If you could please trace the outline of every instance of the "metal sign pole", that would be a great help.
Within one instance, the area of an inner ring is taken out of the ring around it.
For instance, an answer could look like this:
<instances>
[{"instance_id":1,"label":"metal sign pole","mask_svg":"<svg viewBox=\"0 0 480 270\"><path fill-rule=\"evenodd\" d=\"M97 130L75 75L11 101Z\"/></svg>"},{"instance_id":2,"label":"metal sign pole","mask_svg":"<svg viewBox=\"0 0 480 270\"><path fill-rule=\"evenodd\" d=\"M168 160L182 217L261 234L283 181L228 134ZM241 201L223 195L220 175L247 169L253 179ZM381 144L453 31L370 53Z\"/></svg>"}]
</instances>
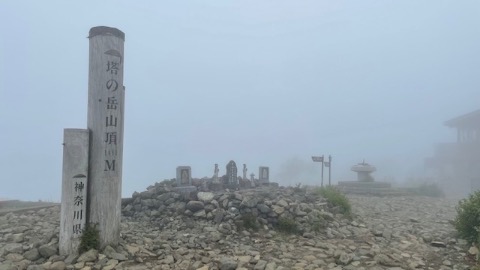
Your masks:
<instances>
[{"instance_id":1,"label":"metal sign pole","mask_svg":"<svg viewBox=\"0 0 480 270\"><path fill-rule=\"evenodd\" d=\"M329 157L329 186L331 186L331 174L332 162L332 158L330 154Z\"/></svg>"},{"instance_id":2,"label":"metal sign pole","mask_svg":"<svg viewBox=\"0 0 480 270\"><path fill-rule=\"evenodd\" d=\"M321 166L321 187L323 187L324 179L324 157L322 154L322 159L321 164L322 168Z\"/></svg>"}]
</instances>

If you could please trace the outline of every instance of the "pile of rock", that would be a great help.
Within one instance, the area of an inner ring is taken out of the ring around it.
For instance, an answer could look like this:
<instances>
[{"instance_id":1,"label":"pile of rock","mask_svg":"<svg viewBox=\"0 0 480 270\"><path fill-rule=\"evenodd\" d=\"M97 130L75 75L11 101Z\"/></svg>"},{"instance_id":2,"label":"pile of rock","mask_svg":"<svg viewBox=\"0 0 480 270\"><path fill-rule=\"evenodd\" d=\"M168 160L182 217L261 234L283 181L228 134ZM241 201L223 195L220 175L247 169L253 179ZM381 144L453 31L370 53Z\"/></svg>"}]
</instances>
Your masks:
<instances>
[{"instance_id":1,"label":"pile of rock","mask_svg":"<svg viewBox=\"0 0 480 270\"><path fill-rule=\"evenodd\" d=\"M478 251L456 236L454 228L449 222L455 215L455 201L439 198L428 198L415 196L399 197L350 196L354 215L353 219L346 219L319 196L296 188L263 189L209 193L194 192L184 197L162 182L124 201L120 244L113 248L109 246L101 250L91 250L79 255L58 256L59 207L54 207L0 215L0 270L26 269L31 270L50 269L54 270L71 269L94 270L107 269L159 269L217 270L234 269L282 270L289 269L380 270L421 269L469 270ZM286 234L277 232L281 219L293 219L300 228L301 234ZM258 223L258 231L245 227L253 220ZM321 222L312 222L313 213L319 213Z\"/></svg>"},{"instance_id":2,"label":"pile of rock","mask_svg":"<svg viewBox=\"0 0 480 270\"><path fill-rule=\"evenodd\" d=\"M167 217L175 219L182 217L191 218L195 220L206 220L219 225L220 231L226 233L230 231L239 231L248 223L254 227L258 226L270 230L276 227L280 220L289 221L294 220L298 231L304 235L311 235L326 225L329 221L333 221L336 214L341 216L336 208L328 204L328 202L320 196L297 188L287 187L276 188L272 187L263 187L255 190L221 191L215 193L211 192L192 192L187 195L178 193L164 182L149 187L146 191L133 194L132 199L123 199L122 215L137 220L146 220L166 226L168 222Z\"/></svg>"}]
</instances>

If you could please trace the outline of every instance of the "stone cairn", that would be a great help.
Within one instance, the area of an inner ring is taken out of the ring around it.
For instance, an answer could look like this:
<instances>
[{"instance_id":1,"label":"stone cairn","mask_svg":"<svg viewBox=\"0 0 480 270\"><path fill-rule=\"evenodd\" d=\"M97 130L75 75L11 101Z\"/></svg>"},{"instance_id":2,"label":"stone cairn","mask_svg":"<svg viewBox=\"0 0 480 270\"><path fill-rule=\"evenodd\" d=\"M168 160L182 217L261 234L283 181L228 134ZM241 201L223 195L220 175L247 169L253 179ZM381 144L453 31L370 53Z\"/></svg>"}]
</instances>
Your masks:
<instances>
[{"instance_id":1,"label":"stone cairn","mask_svg":"<svg viewBox=\"0 0 480 270\"><path fill-rule=\"evenodd\" d=\"M334 214L340 211L331 207L324 199L315 194L290 187L260 186L254 189L232 190L225 190L214 192L191 192L187 195L176 192L172 180L165 180L149 187L143 192L135 192L131 198L123 199L122 204L122 212L123 216L135 219L148 220L157 224L164 224L169 221L168 217L177 219L183 217L211 221L219 226L219 231L227 234L242 228L242 222L246 215L251 215L255 219L259 226L268 229L274 229L281 218L294 220L299 226L299 231L307 236L314 233L313 224L333 220Z\"/></svg>"}]
</instances>

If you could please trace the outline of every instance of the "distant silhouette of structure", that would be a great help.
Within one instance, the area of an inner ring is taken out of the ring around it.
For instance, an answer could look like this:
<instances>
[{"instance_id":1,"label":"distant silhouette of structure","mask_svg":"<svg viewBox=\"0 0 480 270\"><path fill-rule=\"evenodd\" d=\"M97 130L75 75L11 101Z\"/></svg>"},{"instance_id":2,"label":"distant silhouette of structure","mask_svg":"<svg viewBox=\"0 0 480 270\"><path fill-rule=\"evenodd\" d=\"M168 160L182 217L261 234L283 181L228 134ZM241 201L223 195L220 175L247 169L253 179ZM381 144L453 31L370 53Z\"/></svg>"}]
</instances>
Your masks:
<instances>
[{"instance_id":1,"label":"distant silhouette of structure","mask_svg":"<svg viewBox=\"0 0 480 270\"><path fill-rule=\"evenodd\" d=\"M456 117L445 122L445 126L457 129L457 141L450 143L441 143L436 145L434 155L435 156L425 159L425 166L430 176L434 178L447 194L457 196L464 196L476 190L480 189L480 109L470 113Z\"/></svg>"}]
</instances>

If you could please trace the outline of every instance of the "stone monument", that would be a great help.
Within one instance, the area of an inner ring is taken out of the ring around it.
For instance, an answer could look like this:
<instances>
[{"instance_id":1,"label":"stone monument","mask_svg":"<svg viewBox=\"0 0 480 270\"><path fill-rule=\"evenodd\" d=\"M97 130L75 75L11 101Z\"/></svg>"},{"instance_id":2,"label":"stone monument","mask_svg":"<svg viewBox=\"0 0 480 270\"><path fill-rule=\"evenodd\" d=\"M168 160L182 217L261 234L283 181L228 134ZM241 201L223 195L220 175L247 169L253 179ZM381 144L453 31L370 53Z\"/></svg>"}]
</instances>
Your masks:
<instances>
[{"instance_id":1,"label":"stone monument","mask_svg":"<svg viewBox=\"0 0 480 270\"><path fill-rule=\"evenodd\" d=\"M268 184L269 182L269 167L264 166L260 166L259 169L259 183L262 184Z\"/></svg>"},{"instance_id":2,"label":"stone monument","mask_svg":"<svg viewBox=\"0 0 480 270\"><path fill-rule=\"evenodd\" d=\"M343 192L353 194L357 194L384 195L394 195L399 194L399 192L391 188L391 184L387 182L376 182L370 174L377 169L364 161L361 163L359 163L351 167L351 170L357 173L357 181L342 181L338 182L338 189Z\"/></svg>"},{"instance_id":3,"label":"stone monument","mask_svg":"<svg viewBox=\"0 0 480 270\"><path fill-rule=\"evenodd\" d=\"M352 166L351 170L357 173L357 180L361 182L373 182L374 180L374 178L370 174L377 170L376 169L375 167L363 161L363 162L356 165Z\"/></svg>"},{"instance_id":4,"label":"stone monument","mask_svg":"<svg viewBox=\"0 0 480 270\"><path fill-rule=\"evenodd\" d=\"M100 26L91 28L89 34L89 72L88 95L88 116L87 125L90 132L88 187L88 217L87 222L97 225L99 232L100 248L110 245L117 246L120 237L121 197L123 154L124 108L124 87L123 83L124 67L124 49L125 33L115 28Z\"/></svg>"},{"instance_id":5,"label":"stone monument","mask_svg":"<svg viewBox=\"0 0 480 270\"><path fill-rule=\"evenodd\" d=\"M246 180L247 180L247 172L248 170L246 164L243 164L243 178L241 179Z\"/></svg>"},{"instance_id":6,"label":"stone monument","mask_svg":"<svg viewBox=\"0 0 480 270\"><path fill-rule=\"evenodd\" d=\"M214 166L214 170L213 183L218 184L219 182L218 174L219 172L218 164L215 164Z\"/></svg>"},{"instance_id":7,"label":"stone monument","mask_svg":"<svg viewBox=\"0 0 480 270\"><path fill-rule=\"evenodd\" d=\"M191 186L192 184L191 171L191 167L189 166L178 166L176 169L176 178L177 186Z\"/></svg>"},{"instance_id":8,"label":"stone monument","mask_svg":"<svg viewBox=\"0 0 480 270\"><path fill-rule=\"evenodd\" d=\"M236 163L232 160L227 164L226 168L226 172L227 182L226 184L230 187L236 187L238 186L237 169Z\"/></svg>"}]
</instances>

